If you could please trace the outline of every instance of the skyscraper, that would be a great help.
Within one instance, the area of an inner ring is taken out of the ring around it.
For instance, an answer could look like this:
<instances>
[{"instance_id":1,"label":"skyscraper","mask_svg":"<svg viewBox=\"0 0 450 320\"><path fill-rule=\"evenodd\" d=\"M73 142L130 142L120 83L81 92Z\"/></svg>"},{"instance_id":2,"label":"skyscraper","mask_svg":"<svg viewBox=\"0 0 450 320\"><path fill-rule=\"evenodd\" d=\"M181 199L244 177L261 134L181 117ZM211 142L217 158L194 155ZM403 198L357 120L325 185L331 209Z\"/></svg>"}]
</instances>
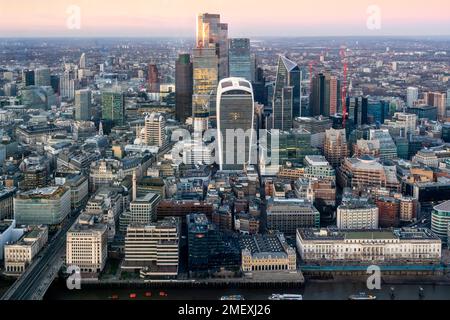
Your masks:
<instances>
[{"instance_id":1,"label":"skyscraper","mask_svg":"<svg viewBox=\"0 0 450 320\"><path fill-rule=\"evenodd\" d=\"M85 53L82 53L81 58L80 56L79 67L81 69L86 69L86 57Z\"/></svg>"},{"instance_id":2,"label":"skyscraper","mask_svg":"<svg viewBox=\"0 0 450 320\"><path fill-rule=\"evenodd\" d=\"M301 73L300 69L296 63L280 55L278 64L277 77L275 85L273 100L272 122L272 128L284 131L292 130L293 124L293 118L300 116L301 104L300 96L301 88Z\"/></svg>"},{"instance_id":3,"label":"skyscraper","mask_svg":"<svg viewBox=\"0 0 450 320\"><path fill-rule=\"evenodd\" d=\"M243 78L249 81L252 81L252 60L250 52L250 39L242 38L237 38L235 39L230 39L229 44L229 69L230 77L234 77Z\"/></svg>"},{"instance_id":4,"label":"skyscraper","mask_svg":"<svg viewBox=\"0 0 450 320\"><path fill-rule=\"evenodd\" d=\"M438 115L438 119L443 120L446 116L446 106L447 102L446 99L446 95L445 93L435 92L428 92L424 93L424 99L427 105L432 106L437 108Z\"/></svg>"},{"instance_id":5,"label":"skyscraper","mask_svg":"<svg viewBox=\"0 0 450 320\"><path fill-rule=\"evenodd\" d=\"M193 65L193 108L192 113L194 117L198 113L202 113L205 111L209 111L209 101L210 95L214 93L218 83L218 59L215 48L194 48Z\"/></svg>"},{"instance_id":6,"label":"skyscraper","mask_svg":"<svg viewBox=\"0 0 450 320\"><path fill-rule=\"evenodd\" d=\"M339 167L344 159L349 156L349 154L345 129L340 130L330 129L326 131L324 145L324 153L325 157L330 164L334 167Z\"/></svg>"},{"instance_id":7,"label":"skyscraper","mask_svg":"<svg viewBox=\"0 0 450 320\"><path fill-rule=\"evenodd\" d=\"M75 120L87 121L91 119L91 91L87 89L83 89L85 90L79 90L75 92Z\"/></svg>"},{"instance_id":8,"label":"skyscraper","mask_svg":"<svg viewBox=\"0 0 450 320\"><path fill-rule=\"evenodd\" d=\"M74 99L76 86L75 81L75 76L73 71L71 70L66 70L62 76L60 78L60 95L62 99L68 100L72 100Z\"/></svg>"},{"instance_id":9,"label":"skyscraper","mask_svg":"<svg viewBox=\"0 0 450 320\"><path fill-rule=\"evenodd\" d=\"M198 15L197 21L196 48L215 48L218 59L218 72L219 80L228 77L228 25L224 23L221 23L219 14L214 14L204 13Z\"/></svg>"},{"instance_id":10,"label":"skyscraper","mask_svg":"<svg viewBox=\"0 0 450 320\"><path fill-rule=\"evenodd\" d=\"M51 86L50 71L50 69L46 68L39 68L34 71L35 76L35 85L38 86Z\"/></svg>"},{"instance_id":11,"label":"skyscraper","mask_svg":"<svg viewBox=\"0 0 450 320\"><path fill-rule=\"evenodd\" d=\"M23 70L22 73L22 85L25 86L31 86L35 85L35 72L32 70Z\"/></svg>"},{"instance_id":12,"label":"skyscraper","mask_svg":"<svg viewBox=\"0 0 450 320\"><path fill-rule=\"evenodd\" d=\"M326 116L331 116L335 114L339 111L340 101L339 97L340 87L340 81L334 76L327 74L320 73L313 78L311 97L310 95L310 110L313 116L317 116L321 115Z\"/></svg>"},{"instance_id":13,"label":"skyscraper","mask_svg":"<svg viewBox=\"0 0 450 320\"><path fill-rule=\"evenodd\" d=\"M228 77L228 25L220 22L220 15L204 13L198 15L197 19L196 42L196 46L193 57L193 116L197 113L203 113L209 109L209 96L215 92L219 79ZM211 116L215 116L214 109Z\"/></svg>"},{"instance_id":14,"label":"skyscraper","mask_svg":"<svg viewBox=\"0 0 450 320\"><path fill-rule=\"evenodd\" d=\"M148 69L148 88L150 93L160 93L160 87L159 72L157 66L154 64L149 64Z\"/></svg>"},{"instance_id":15,"label":"skyscraper","mask_svg":"<svg viewBox=\"0 0 450 320\"><path fill-rule=\"evenodd\" d=\"M108 92L102 92L102 119L108 121L112 125L124 125L125 109L125 99L123 93L110 91Z\"/></svg>"},{"instance_id":16,"label":"skyscraper","mask_svg":"<svg viewBox=\"0 0 450 320\"><path fill-rule=\"evenodd\" d=\"M407 90L407 106L410 108L414 106L414 102L415 102L418 100L419 94L418 88L414 87L408 87Z\"/></svg>"},{"instance_id":17,"label":"skyscraper","mask_svg":"<svg viewBox=\"0 0 450 320\"><path fill-rule=\"evenodd\" d=\"M254 148L256 137L252 129L254 129L254 99L252 86L250 82L241 78L228 78L220 81L217 91L217 124L218 158L220 170L243 170L246 164L256 164L256 160L254 156L255 149Z\"/></svg>"},{"instance_id":18,"label":"skyscraper","mask_svg":"<svg viewBox=\"0 0 450 320\"><path fill-rule=\"evenodd\" d=\"M178 59L176 62L176 74L175 78L176 86L176 119L182 123L184 123L188 117L192 116L192 106L193 84L193 65L190 58L190 54L180 54Z\"/></svg>"},{"instance_id":19,"label":"skyscraper","mask_svg":"<svg viewBox=\"0 0 450 320\"><path fill-rule=\"evenodd\" d=\"M141 143L149 146L153 146L164 147L166 143L166 120L164 115L160 113L152 113L145 117L145 126L141 132Z\"/></svg>"}]
</instances>

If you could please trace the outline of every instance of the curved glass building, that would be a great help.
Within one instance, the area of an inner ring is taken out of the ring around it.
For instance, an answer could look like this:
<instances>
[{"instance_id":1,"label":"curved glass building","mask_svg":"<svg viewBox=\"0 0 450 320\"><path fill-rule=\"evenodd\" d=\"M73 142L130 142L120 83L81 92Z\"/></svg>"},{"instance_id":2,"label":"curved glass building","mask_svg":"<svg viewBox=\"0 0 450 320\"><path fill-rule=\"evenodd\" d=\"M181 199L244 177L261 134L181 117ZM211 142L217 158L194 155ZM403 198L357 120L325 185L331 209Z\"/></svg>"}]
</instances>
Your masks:
<instances>
[{"instance_id":1,"label":"curved glass building","mask_svg":"<svg viewBox=\"0 0 450 320\"><path fill-rule=\"evenodd\" d=\"M243 170L246 164L256 164L256 157L252 156L256 154L256 133L254 129L254 96L252 86L250 82L242 78L225 78L218 84L216 105L217 111L217 130L218 152L216 155L216 160L219 164L220 170Z\"/></svg>"}]
</instances>

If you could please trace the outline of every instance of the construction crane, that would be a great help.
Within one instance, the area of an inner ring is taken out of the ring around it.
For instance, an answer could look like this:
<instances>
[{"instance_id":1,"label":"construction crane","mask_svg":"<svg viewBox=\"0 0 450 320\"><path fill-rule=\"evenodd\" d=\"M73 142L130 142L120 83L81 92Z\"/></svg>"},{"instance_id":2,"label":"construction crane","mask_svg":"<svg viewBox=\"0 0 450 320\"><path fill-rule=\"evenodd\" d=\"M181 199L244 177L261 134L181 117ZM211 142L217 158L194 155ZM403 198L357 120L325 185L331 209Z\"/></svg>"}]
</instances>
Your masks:
<instances>
[{"instance_id":1,"label":"construction crane","mask_svg":"<svg viewBox=\"0 0 450 320\"><path fill-rule=\"evenodd\" d=\"M346 128L347 110L347 105L346 101L347 95L347 87L348 67L348 62L346 54L346 49L343 45L340 50L340 55L343 66L343 78L341 94L343 113L343 126L344 130Z\"/></svg>"}]
</instances>

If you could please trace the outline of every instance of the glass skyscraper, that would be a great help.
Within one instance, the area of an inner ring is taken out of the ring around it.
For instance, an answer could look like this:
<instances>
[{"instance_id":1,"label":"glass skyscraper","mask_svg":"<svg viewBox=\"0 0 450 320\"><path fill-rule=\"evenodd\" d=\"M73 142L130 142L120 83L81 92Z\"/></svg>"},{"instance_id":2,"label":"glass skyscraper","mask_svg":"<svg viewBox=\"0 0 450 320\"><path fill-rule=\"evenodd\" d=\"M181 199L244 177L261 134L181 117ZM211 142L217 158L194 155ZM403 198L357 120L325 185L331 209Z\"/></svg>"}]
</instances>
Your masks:
<instances>
[{"instance_id":1,"label":"glass skyscraper","mask_svg":"<svg viewBox=\"0 0 450 320\"><path fill-rule=\"evenodd\" d=\"M272 112L272 128L284 131L292 130L293 122L293 118L300 116L301 104L301 99L300 95L301 89L301 71L298 65L285 57L280 55L278 65L277 76L274 90Z\"/></svg>"},{"instance_id":2,"label":"glass skyscraper","mask_svg":"<svg viewBox=\"0 0 450 320\"><path fill-rule=\"evenodd\" d=\"M176 119L181 122L184 123L188 117L192 116L192 105L193 83L193 65L190 58L190 54L180 54L178 59L176 62L176 75L175 79L176 83Z\"/></svg>"},{"instance_id":3,"label":"glass skyscraper","mask_svg":"<svg viewBox=\"0 0 450 320\"><path fill-rule=\"evenodd\" d=\"M252 86L250 82L241 78L228 78L220 81L217 91L217 101L216 99L217 117L218 163L221 170L243 170L246 164L256 164L256 149L254 148L256 139L253 131L254 127L254 98ZM242 135L238 134L235 136L233 130L242 130Z\"/></svg>"},{"instance_id":4,"label":"glass skyscraper","mask_svg":"<svg viewBox=\"0 0 450 320\"><path fill-rule=\"evenodd\" d=\"M102 92L102 119L108 121L112 125L124 125L125 109L125 100L123 94L119 92Z\"/></svg>"},{"instance_id":5,"label":"glass skyscraper","mask_svg":"<svg viewBox=\"0 0 450 320\"><path fill-rule=\"evenodd\" d=\"M238 38L234 39L230 39L229 46L229 69L230 77L234 77L243 78L249 81L253 80L252 79L252 60L250 52L250 39L242 38Z\"/></svg>"}]
</instances>

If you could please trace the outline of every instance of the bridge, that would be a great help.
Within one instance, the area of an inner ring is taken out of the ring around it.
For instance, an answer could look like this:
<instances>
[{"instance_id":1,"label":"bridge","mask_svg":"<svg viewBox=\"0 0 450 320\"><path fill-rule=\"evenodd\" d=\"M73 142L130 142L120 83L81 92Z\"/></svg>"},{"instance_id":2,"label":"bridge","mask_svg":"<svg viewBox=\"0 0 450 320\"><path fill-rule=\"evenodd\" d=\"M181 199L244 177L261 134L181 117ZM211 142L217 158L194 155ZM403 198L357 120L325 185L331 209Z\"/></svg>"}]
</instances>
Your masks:
<instances>
[{"instance_id":1,"label":"bridge","mask_svg":"<svg viewBox=\"0 0 450 320\"><path fill-rule=\"evenodd\" d=\"M11 286L2 297L1 300L42 300L46 292L54 280L57 276L60 269L63 266L66 247L66 236L67 232L76 220L80 212L79 210L72 213L71 217L64 223L62 227L53 238L46 248L45 247L42 251L29 266L26 270Z\"/></svg>"}]
</instances>

